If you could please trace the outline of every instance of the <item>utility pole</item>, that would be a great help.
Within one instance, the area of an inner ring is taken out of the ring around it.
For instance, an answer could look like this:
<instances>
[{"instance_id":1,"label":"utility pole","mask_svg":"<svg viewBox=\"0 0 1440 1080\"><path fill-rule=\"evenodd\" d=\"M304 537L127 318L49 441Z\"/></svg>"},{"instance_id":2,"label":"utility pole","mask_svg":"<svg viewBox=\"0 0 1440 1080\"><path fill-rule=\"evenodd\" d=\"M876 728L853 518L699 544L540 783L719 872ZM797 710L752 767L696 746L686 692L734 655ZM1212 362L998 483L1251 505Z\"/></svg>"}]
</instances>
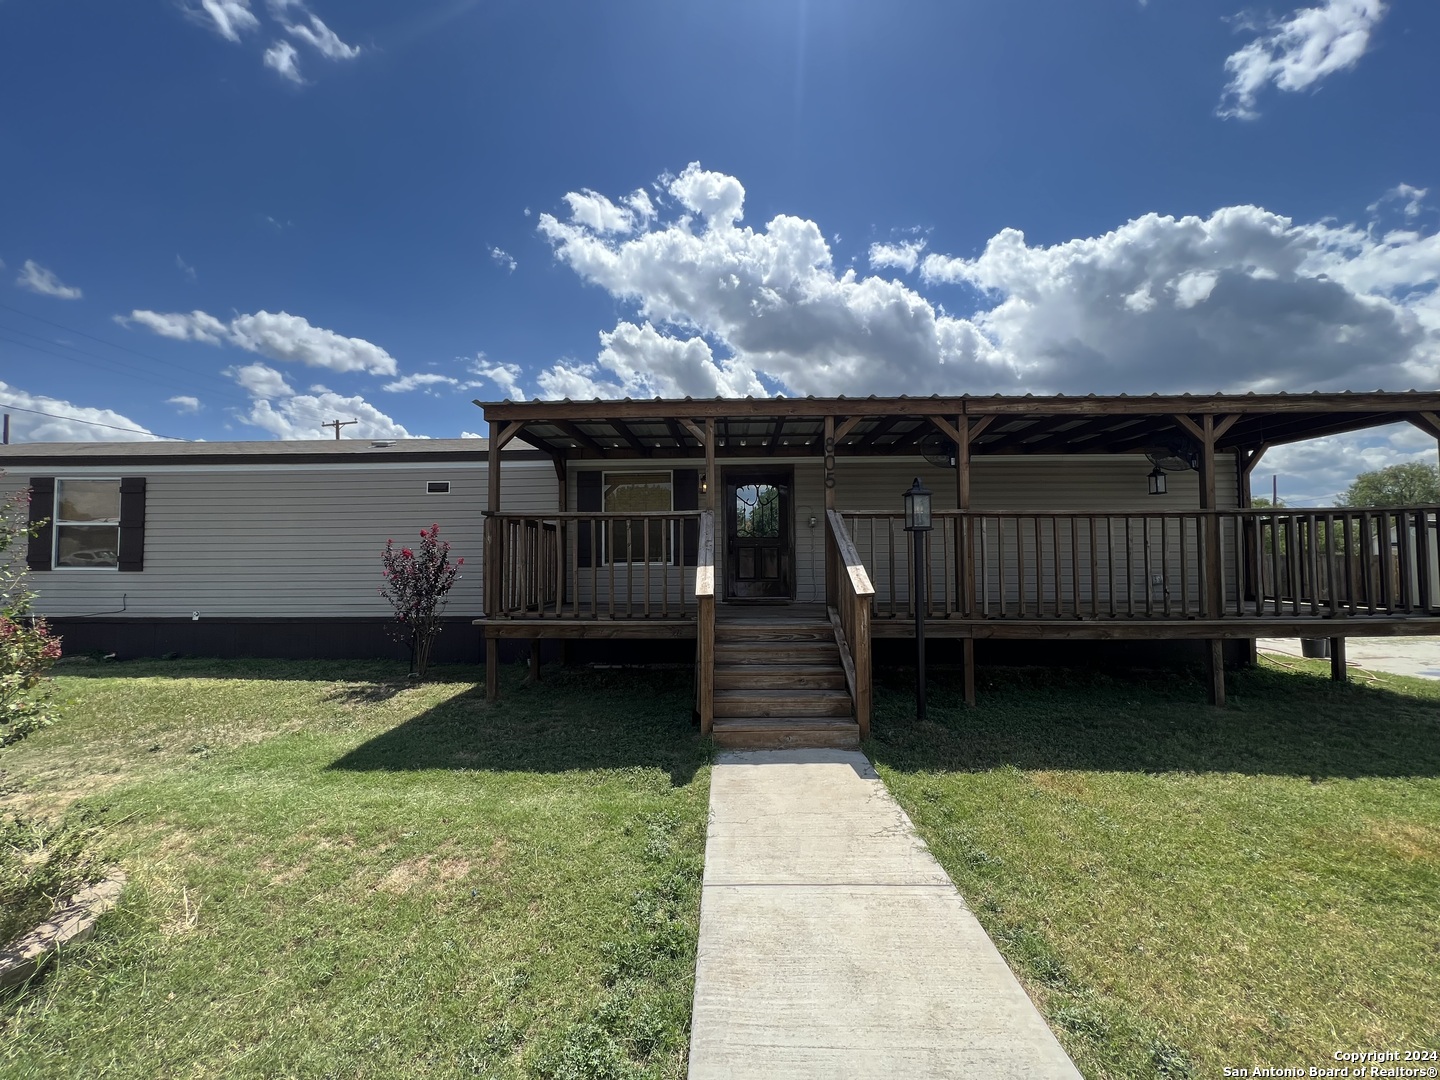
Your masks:
<instances>
[{"instance_id":1,"label":"utility pole","mask_svg":"<svg viewBox=\"0 0 1440 1080\"><path fill-rule=\"evenodd\" d=\"M335 433L335 439L340 441L340 429L344 426L348 426L358 424L358 419L353 419L350 421L342 421L338 419L319 425L323 428L333 428Z\"/></svg>"},{"instance_id":2,"label":"utility pole","mask_svg":"<svg viewBox=\"0 0 1440 1080\"><path fill-rule=\"evenodd\" d=\"M10 441L10 414L6 412L3 416L3 445L8 445Z\"/></svg>"}]
</instances>

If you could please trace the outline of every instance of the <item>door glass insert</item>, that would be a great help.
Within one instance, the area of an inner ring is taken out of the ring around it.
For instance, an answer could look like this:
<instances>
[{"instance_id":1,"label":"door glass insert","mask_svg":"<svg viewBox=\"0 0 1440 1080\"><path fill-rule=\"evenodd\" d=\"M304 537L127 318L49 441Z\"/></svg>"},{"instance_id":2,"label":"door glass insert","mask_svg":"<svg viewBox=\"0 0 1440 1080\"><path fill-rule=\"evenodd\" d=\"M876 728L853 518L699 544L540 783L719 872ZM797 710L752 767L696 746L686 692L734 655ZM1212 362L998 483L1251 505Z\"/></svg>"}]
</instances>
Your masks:
<instances>
[{"instance_id":1,"label":"door glass insert","mask_svg":"<svg viewBox=\"0 0 1440 1080\"><path fill-rule=\"evenodd\" d=\"M780 534L780 489L774 485L761 483L741 486L736 489L736 535L740 538L778 538Z\"/></svg>"}]
</instances>

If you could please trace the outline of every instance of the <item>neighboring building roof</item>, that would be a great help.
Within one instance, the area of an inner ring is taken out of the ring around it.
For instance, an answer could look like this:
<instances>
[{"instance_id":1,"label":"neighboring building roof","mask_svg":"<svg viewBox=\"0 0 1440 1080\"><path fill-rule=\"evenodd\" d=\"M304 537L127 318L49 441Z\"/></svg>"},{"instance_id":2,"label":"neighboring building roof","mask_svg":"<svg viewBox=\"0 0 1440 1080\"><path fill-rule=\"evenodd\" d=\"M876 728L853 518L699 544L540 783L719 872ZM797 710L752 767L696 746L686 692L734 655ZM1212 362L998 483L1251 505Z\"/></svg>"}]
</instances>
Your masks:
<instances>
[{"instance_id":1,"label":"neighboring building roof","mask_svg":"<svg viewBox=\"0 0 1440 1080\"><path fill-rule=\"evenodd\" d=\"M43 465L239 464L243 463L304 464L368 461L409 461L419 463L439 461L483 461L488 451L489 439L289 440L214 442L194 442L171 440L114 442L29 442L0 446L0 466ZM515 439L502 450L507 458L545 457L529 445Z\"/></svg>"}]
</instances>

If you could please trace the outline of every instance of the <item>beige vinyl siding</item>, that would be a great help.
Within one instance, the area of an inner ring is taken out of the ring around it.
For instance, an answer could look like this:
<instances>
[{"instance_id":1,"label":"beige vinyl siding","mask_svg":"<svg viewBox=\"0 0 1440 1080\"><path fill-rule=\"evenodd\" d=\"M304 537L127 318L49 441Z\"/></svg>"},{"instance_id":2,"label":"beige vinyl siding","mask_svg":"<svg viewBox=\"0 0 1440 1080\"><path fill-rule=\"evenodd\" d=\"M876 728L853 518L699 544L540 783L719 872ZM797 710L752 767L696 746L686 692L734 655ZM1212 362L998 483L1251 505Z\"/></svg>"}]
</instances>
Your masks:
<instances>
[{"instance_id":1,"label":"beige vinyl siding","mask_svg":"<svg viewBox=\"0 0 1440 1080\"><path fill-rule=\"evenodd\" d=\"M1169 474L1169 493L1163 497L1148 496L1146 478L1151 465L1140 455L979 457L972 464L972 508L979 510L1085 510L1140 513L1197 508L1199 503L1198 477L1194 472ZM955 470L935 467L919 458L840 458L836 466L836 506L842 510L901 511L901 496L917 476L932 490L935 510L956 508ZM824 507L823 463L816 457L797 459L767 458L722 461L718 469L794 467L795 594L798 602L824 601ZM907 537L896 523L892 547L883 524L877 524L873 542L865 525L854 538L882 601L888 601L893 576L897 598L908 595L909 566ZM703 467L703 462L687 459L594 463L593 467L609 473ZM1237 506L1237 481L1232 457L1217 458L1217 500L1221 508ZM609 586L609 567L580 570L581 609L588 609L595 572L601 576L599 599L602 611ZM953 551L947 556L942 543L931 543L932 582L949 567L953 578ZM717 500L717 583L724 583L724 518ZM693 592L693 574L688 567L683 587L671 567L670 602L678 604L681 587L689 598ZM576 474L593 466L572 464L568 474L568 507L576 506ZM650 569L652 605L658 600L663 579L660 570ZM1137 533L1131 564L1143 571L1143 547ZM1013 550L1007 558L1011 594L1017 588ZM617 591L624 597L627 579L623 565L616 570ZM633 585L636 598L643 594L644 574L637 568ZM1042 539L1044 556L1053 561L1053 549ZM1061 587L1069 596L1068 568ZM1033 560L1033 540L1029 540L1028 556ZM1167 537L1178 551L1179 538ZM1088 548L1081 547L1088 563Z\"/></svg>"},{"instance_id":2,"label":"beige vinyl siding","mask_svg":"<svg viewBox=\"0 0 1440 1080\"><path fill-rule=\"evenodd\" d=\"M144 571L58 570L30 574L40 614L57 617L116 611L135 617L301 617L306 618L387 616L391 610L380 594L380 554L388 537L400 544L418 544L420 529L437 522L454 558L466 559L461 577L450 595L447 615L480 615L483 610L482 581L483 511L486 505L485 463L445 463L407 465L129 466L121 470L29 468L30 474L63 477L124 474L147 477ZM556 505L556 480L550 462L517 462L505 464L502 509L549 510ZM450 480L450 494L427 495L426 481Z\"/></svg>"}]
</instances>

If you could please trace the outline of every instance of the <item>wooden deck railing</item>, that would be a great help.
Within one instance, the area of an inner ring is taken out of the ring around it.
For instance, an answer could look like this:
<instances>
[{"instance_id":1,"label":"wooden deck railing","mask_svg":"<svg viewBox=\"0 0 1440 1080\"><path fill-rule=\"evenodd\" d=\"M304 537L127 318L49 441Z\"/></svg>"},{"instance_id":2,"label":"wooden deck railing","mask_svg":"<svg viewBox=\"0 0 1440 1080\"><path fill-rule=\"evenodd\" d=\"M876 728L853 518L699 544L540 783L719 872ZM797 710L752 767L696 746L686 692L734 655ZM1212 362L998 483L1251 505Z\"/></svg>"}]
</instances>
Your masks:
<instances>
[{"instance_id":1,"label":"wooden deck railing","mask_svg":"<svg viewBox=\"0 0 1440 1080\"><path fill-rule=\"evenodd\" d=\"M1112 514L1022 511L938 511L924 548L931 579L926 618L990 619L1303 617L1307 616L1440 616L1440 507L1380 509L1260 509ZM846 511L840 515L859 558L877 574L874 616L888 620L914 616L909 545L899 513Z\"/></svg>"},{"instance_id":2,"label":"wooden deck railing","mask_svg":"<svg viewBox=\"0 0 1440 1080\"><path fill-rule=\"evenodd\" d=\"M847 531L845 522L836 510L826 512L826 577L827 611L834 627L861 738L868 738L870 728L872 693L872 675L870 619L875 590Z\"/></svg>"},{"instance_id":3,"label":"wooden deck railing","mask_svg":"<svg viewBox=\"0 0 1440 1080\"><path fill-rule=\"evenodd\" d=\"M488 514L485 521L487 572L486 616L565 619L688 618L696 611L687 587L687 573L694 573L695 551L700 519L700 511L605 513L564 512L544 514L505 512Z\"/></svg>"},{"instance_id":4,"label":"wooden deck railing","mask_svg":"<svg viewBox=\"0 0 1440 1080\"><path fill-rule=\"evenodd\" d=\"M702 735L709 734L713 726L714 706L715 594L715 563L714 514L708 510L700 514L695 581L697 656L696 685L697 707Z\"/></svg>"}]
</instances>

